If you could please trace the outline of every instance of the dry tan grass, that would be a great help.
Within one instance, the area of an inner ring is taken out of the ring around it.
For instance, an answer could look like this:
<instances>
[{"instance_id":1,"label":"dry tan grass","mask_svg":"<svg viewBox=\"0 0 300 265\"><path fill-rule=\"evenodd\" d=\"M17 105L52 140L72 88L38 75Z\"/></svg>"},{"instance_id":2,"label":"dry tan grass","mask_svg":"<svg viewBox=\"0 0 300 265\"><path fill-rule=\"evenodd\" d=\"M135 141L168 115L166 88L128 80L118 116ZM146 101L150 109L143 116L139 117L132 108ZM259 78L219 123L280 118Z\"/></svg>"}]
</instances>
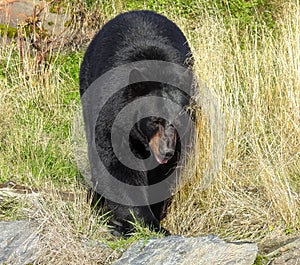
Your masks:
<instances>
[{"instance_id":1,"label":"dry tan grass","mask_svg":"<svg viewBox=\"0 0 300 265\"><path fill-rule=\"evenodd\" d=\"M81 187L74 187L73 194L75 194L74 200L67 201L61 197L62 196L53 189L48 191L47 193L43 192L37 196L29 199L31 205L30 216L33 222L37 224L41 233L41 237L37 253L37 264L48 264L52 263L59 264L107 264L118 257L119 253L113 250L103 243L95 240L100 239L112 240L113 238L107 228L106 224L107 216L99 216L92 212L90 205L87 201L86 190Z\"/></svg>"},{"instance_id":2,"label":"dry tan grass","mask_svg":"<svg viewBox=\"0 0 300 265\"><path fill-rule=\"evenodd\" d=\"M225 151L222 169L215 178L213 184L204 192L199 185L204 168L200 168L192 182L176 195L171 209L164 224L173 232L190 236L211 233L215 233L227 238L244 239L262 239L276 230L276 234L297 230L299 226L299 194L300 148L300 23L299 15L300 8L299 2L287 4L280 19L278 32L276 37L269 35L267 29L259 36L250 31L244 34L244 48L241 48L236 26L226 29L221 19L204 16L199 22L199 27L193 31L192 45L196 63L195 70L198 77L207 84L221 106L224 116L226 131ZM202 143L209 132L198 127L198 141ZM203 145L198 144L195 151L201 154L209 153L209 148L202 150Z\"/></svg>"}]
</instances>

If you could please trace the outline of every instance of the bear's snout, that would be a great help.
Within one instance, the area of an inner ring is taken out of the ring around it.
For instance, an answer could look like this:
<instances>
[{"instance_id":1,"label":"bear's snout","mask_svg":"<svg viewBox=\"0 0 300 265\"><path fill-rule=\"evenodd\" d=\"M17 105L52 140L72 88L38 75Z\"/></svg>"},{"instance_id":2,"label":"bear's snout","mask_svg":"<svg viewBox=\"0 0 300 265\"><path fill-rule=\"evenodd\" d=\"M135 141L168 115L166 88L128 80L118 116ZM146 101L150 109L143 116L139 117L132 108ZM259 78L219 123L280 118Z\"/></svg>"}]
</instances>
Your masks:
<instances>
[{"instance_id":1,"label":"bear's snout","mask_svg":"<svg viewBox=\"0 0 300 265\"><path fill-rule=\"evenodd\" d=\"M175 151L177 137L176 136L176 132L175 128L171 125L167 126L166 127L160 124L158 130L151 139L149 143L150 148L158 163L160 164L164 164L168 162L173 156Z\"/></svg>"}]
</instances>

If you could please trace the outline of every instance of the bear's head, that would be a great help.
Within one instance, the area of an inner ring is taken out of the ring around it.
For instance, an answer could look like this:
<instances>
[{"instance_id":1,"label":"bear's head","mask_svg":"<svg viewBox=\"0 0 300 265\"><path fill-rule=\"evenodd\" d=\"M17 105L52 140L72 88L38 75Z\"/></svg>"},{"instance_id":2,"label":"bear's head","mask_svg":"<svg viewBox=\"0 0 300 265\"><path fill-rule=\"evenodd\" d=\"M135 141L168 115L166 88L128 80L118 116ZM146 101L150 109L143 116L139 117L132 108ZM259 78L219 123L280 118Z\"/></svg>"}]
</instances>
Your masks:
<instances>
[{"instance_id":1,"label":"bear's head","mask_svg":"<svg viewBox=\"0 0 300 265\"><path fill-rule=\"evenodd\" d=\"M144 159L148 157L152 154L156 160L160 164L164 164L168 162L174 155L177 142L178 138L177 132L174 126L168 121L162 118L158 117L151 116L151 117L144 118L137 122L131 131L130 136L130 146L133 153L137 156Z\"/></svg>"}]
</instances>

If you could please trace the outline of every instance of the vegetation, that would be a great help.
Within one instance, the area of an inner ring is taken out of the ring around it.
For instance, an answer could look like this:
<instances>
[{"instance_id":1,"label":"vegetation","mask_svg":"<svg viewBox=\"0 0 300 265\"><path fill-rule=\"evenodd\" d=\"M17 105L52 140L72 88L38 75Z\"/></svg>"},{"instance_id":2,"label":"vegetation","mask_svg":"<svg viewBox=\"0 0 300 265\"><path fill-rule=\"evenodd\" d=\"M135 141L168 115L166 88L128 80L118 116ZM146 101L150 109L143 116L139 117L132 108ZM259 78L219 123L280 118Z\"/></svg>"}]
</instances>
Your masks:
<instances>
[{"instance_id":1,"label":"vegetation","mask_svg":"<svg viewBox=\"0 0 300 265\"><path fill-rule=\"evenodd\" d=\"M188 38L195 57L195 72L199 80L204 81L221 108L225 127L223 167L214 177L213 182L205 190L200 184L205 171L214 161L210 160L211 142L220 140L209 130L214 124L207 113L198 113L200 121L197 125L197 143L185 176L191 179L176 195L163 225L174 234L196 236L214 233L225 239L239 239L256 241L264 244L277 238L298 235L300 226L300 135L299 131L300 113L300 1L235 0L231 1L168 1L153 0L143 2L134 0L76 1L50 1L57 13L61 4L68 15L65 21L66 28L63 33L43 32L43 36L32 27L29 33L24 25L11 35L10 27L1 26L0 67L0 183L11 181L39 190L39 196L29 196L13 198L0 195L0 219L5 220L28 217L40 223L45 239L40 254L42 263L66 264L66 260L74 259L74 264L94 263L105 264L118 256L118 250L140 238L148 238L151 232L137 224L138 234L127 240L114 237L107 231L107 216L96 216L86 202L85 187L75 161L72 136L73 130L73 121L79 107L78 74L81 60L87 43L101 25L122 11L134 9L152 9L164 14L178 24ZM88 253L81 243L91 240L103 241L110 246L109 250L98 245ZM62 192L70 193L74 199L65 201ZM201 86L195 98L201 103ZM17 36L12 42L8 39ZM34 37L35 43L28 39Z\"/></svg>"},{"instance_id":2,"label":"vegetation","mask_svg":"<svg viewBox=\"0 0 300 265\"><path fill-rule=\"evenodd\" d=\"M9 38L13 38L17 36L17 29L6 24L0 24L0 36L3 36L4 34L8 36Z\"/></svg>"}]
</instances>

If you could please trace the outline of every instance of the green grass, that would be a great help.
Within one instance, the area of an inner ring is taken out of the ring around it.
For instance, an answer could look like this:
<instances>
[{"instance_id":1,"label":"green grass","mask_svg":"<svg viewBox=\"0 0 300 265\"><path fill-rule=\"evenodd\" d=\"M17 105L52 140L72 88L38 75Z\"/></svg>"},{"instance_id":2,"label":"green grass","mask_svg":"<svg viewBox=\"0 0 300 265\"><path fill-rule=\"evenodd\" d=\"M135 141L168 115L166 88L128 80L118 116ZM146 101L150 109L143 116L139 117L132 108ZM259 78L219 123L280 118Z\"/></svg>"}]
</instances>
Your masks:
<instances>
[{"instance_id":1,"label":"green grass","mask_svg":"<svg viewBox=\"0 0 300 265\"><path fill-rule=\"evenodd\" d=\"M0 36L6 36L10 38L13 38L17 36L17 28L11 27L5 24L0 24Z\"/></svg>"},{"instance_id":2,"label":"green grass","mask_svg":"<svg viewBox=\"0 0 300 265\"><path fill-rule=\"evenodd\" d=\"M17 71L19 57L15 51L16 47L12 46L10 51L13 55L7 60L2 60L2 73L9 73L9 75L14 77L12 80L2 79L1 83L4 95L2 99L4 106L9 106L9 109L3 110L1 120L4 126L2 126L0 148L1 149L0 160L3 161L0 166L1 173L0 178L1 183L8 180L24 183L32 182L38 185L46 180L54 181L58 187L75 181L79 174L70 152L71 142L70 138L72 126L72 118L74 107L79 104L78 77L80 62L80 53L60 54L54 62L48 75L55 80L47 80L33 75L29 80Z\"/></svg>"}]
</instances>

